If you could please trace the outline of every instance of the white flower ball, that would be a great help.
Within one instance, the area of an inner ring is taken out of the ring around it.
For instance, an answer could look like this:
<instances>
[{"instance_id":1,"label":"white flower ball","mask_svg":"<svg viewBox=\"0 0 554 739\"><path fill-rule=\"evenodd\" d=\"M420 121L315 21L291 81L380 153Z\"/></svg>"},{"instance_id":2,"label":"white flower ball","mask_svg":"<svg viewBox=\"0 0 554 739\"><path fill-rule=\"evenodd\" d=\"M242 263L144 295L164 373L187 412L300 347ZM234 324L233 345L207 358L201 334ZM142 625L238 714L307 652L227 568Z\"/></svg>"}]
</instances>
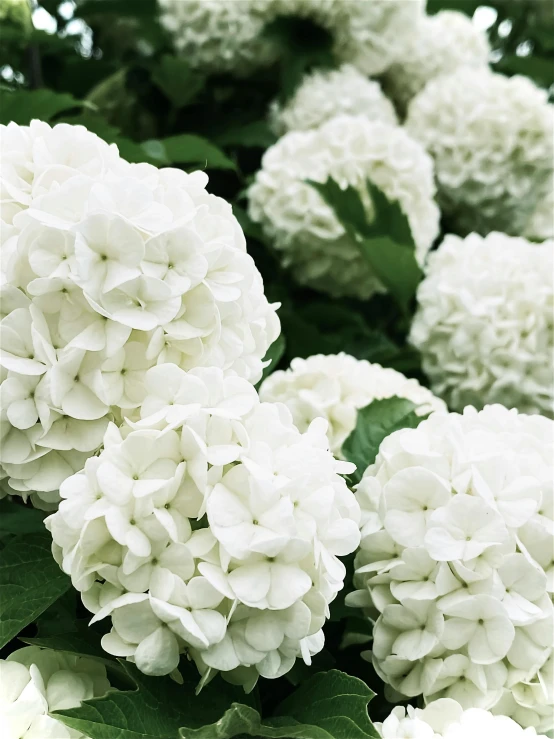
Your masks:
<instances>
[{"instance_id":1,"label":"white flower ball","mask_svg":"<svg viewBox=\"0 0 554 739\"><path fill-rule=\"evenodd\" d=\"M191 66L213 72L232 72L244 74L275 61L280 55L279 46L271 36L271 24L281 19L309 21L331 36L332 51L337 61L351 63L366 74L380 74L395 60L423 10L423 0L362 0L358 2L345 2L341 0L183 0L159 0L162 23L172 36L177 50L185 57Z\"/></svg>"},{"instance_id":2,"label":"white flower ball","mask_svg":"<svg viewBox=\"0 0 554 739\"><path fill-rule=\"evenodd\" d=\"M383 739L398 739L402 737L411 737L417 739L476 739L548 739L544 734L538 735L533 728L524 729L510 718L503 716L496 716L487 711L477 708L464 709L453 699L438 699L422 710L408 706L407 709L400 707L395 708L384 722L375 726Z\"/></svg>"},{"instance_id":3,"label":"white flower ball","mask_svg":"<svg viewBox=\"0 0 554 739\"><path fill-rule=\"evenodd\" d=\"M422 16L404 45L401 56L388 70L386 74L387 90L402 109L430 80L440 75L449 74L462 66L482 68L487 66L490 48L486 33L477 27L465 13L445 10L431 16Z\"/></svg>"},{"instance_id":4,"label":"white flower ball","mask_svg":"<svg viewBox=\"0 0 554 739\"><path fill-rule=\"evenodd\" d=\"M554 239L554 180L548 192L537 205L525 228L523 235L527 238L537 241L543 241L549 239Z\"/></svg>"},{"instance_id":5,"label":"white flower ball","mask_svg":"<svg viewBox=\"0 0 554 739\"><path fill-rule=\"evenodd\" d=\"M372 659L379 676L401 694L412 697L422 694L426 702L446 696L459 702L463 708L480 708L513 716L520 723L546 732L554 727L554 691L552 687L554 561L554 461L552 453L554 422L543 417L523 415L495 404L479 412L468 406L462 414L434 413L416 428L397 431L382 441L375 463L367 469L356 493L362 512L362 542L355 561L355 583L359 590L348 596L348 604L360 606L376 621L373 634ZM506 693L510 693L515 705L506 706Z\"/></svg>"},{"instance_id":6,"label":"white flower ball","mask_svg":"<svg viewBox=\"0 0 554 739\"><path fill-rule=\"evenodd\" d=\"M374 400L398 396L410 400L418 406L416 412L420 416L439 410L446 410L446 405L415 379L409 379L398 371L341 353L337 355L315 355L306 359L294 358L288 370L274 372L265 379L259 390L261 401L282 402L289 408L296 426L303 432L315 418L321 417L326 419L329 425L328 432L331 450L335 456L340 456L343 443L356 426L357 410L368 405Z\"/></svg>"},{"instance_id":7,"label":"white flower ball","mask_svg":"<svg viewBox=\"0 0 554 739\"><path fill-rule=\"evenodd\" d=\"M82 127L33 121L28 128L12 124L0 128L2 159L2 260L0 278L3 319L0 328L0 380L1 463L12 489L42 507L55 506L61 481L83 467L84 460L98 449L109 421L133 414L142 402L145 370L160 362L172 361L185 369L212 365L255 382L260 378L266 350L279 333L279 321L264 295L261 277L246 249L244 236L228 203L206 192L207 175L125 162L116 149Z\"/></svg>"},{"instance_id":8,"label":"white flower ball","mask_svg":"<svg viewBox=\"0 0 554 739\"><path fill-rule=\"evenodd\" d=\"M88 459L83 471L63 481L59 510L45 521L53 537L53 553L97 621L110 616L113 630L101 642L108 653L130 659L147 675L169 674L178 666L180 654L187 651L199 666L204 682L219 671L231 680L252 688L259 675L273 679L287 673L299 656L307 663L323 646L322 626L328 616L328 605L342 587L346 569L338 557L354 551L359 541L359 506L340 474L353 471L354 465L336 461L328 450L325 421L318 419L303 435L297 430L285 405L261 403L253 386L241 377L226 377L218 368L199 368L187 372L169 363L147 370L140 422L108 427L100 456Z\"/></svg>"},{"instance_id":9,"label":"white flower ball","mask_svg":"<svg viewBox=\"0 0 554 739\"><path fill-rule=\"evenodd\" d=\"M370 120L379 121L393 125L398 122L393 105L384 94L378 82L368 78L351 65L343 65L337 70L317 70L307 75L291 99L283 107L276 101L270 111L270 125L279 136L291 130L305 130L316 128L337 115L343 114L352 115L362 115Z\"/></svg>"},{"instance_id":10,"label":"white flower ball","mask_svg":"<svg viewBox=\"0 0 554 739\"><path fill-rule=\"evenodd\" d=\"M82 701L101 696L110 688L104 665L98 660L31 646L17 650L4 659L0 660L0 735L5 739L85 739L85 735L67 727L61 722L49 716L49 712L77 707Z\"/></svg>"},{"instance_id":11,"label":"white flower ball","mask_svg":"<svg viewBox=\"0 0 554 739\"><path fill-rule=\"evenodd\" d=\"M535 244L524 239L493 232L484 238L473 233L464 239L449 234L436 252L430 255L426 268L426 275L417 292L418 305L411 329L410 340L422 353L423 368L431 380L431 388L455 411L470 404L481 408L487 403L498 402L523 412L554 414L554 384L550 367L554 348L554 286L553 281L554 257L552 241Z\"/></svg>"},{"instance_id":12,"label":"white flower ball","mask_svg":"<svg viewBox=\"0 0 554 739\"><path fill-rule=\"evenodd\" d=\"M547 91L537 88L529 78L518 76L508 78L481 68L461 67L451 74L432 79L409 105L406 126L409 133L423 144L434 158L441 206L464 232L499 230L515 234L521 233L537 202L546 193L554 162L553 108L547 104Z\"/></svg>"},{"instance_id":13,"label":"white flower ball","mask_svg":"<svg viewBox=\"0 0 554 739\"><path fill-rule=\"evenodd\" d=\"M260 223L268 237L280 252L283 263L290 267L297 281L336 296L351 296L364 299L385 289L362 255L356 242L348 236L332 210L306 179L324 183L331 176L343 189L349 185L357 188L365 202L368 217L372 217L372 205L367 194L366 181L370 181L384 192L389 199L397 200L409 221L417 247L416 256L421 264L439 231L439 211L433 199L435 192L432 161L422 147L401 128L381 122L373 122L362 116L337 116L314 130L289 132L267 150L262 160L262 166L249 190L249 212L253 220Z\"/></svg>"}]
</instances>

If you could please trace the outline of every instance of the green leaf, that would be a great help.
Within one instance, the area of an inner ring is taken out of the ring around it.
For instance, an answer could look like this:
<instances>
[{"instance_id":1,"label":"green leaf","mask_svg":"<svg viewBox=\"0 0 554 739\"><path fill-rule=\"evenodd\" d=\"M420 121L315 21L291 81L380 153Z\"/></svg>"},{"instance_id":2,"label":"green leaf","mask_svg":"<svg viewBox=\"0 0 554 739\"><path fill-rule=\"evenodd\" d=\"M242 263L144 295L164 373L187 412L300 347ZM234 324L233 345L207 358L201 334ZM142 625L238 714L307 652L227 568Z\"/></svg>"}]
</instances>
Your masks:
<instances>
[{"instance_id":1,"label":"green leaf","mask_svg":"<svg viewBox=\"0 0 554 739\"><path fill-rule=\"evenodd\" d=\"M367 739L379 736L368 716L367 705L374 693L360 680L336 670L319 673L304 683L285 701L278 707L278 715L272 718L262 719L257 711L242 704L233 704L218 721L199 729L181 728L180 735L182 739L229 739L246 736L273 739Z\"/></svg>"},{"instance_id":2,"label":"green leaf","mask_svg":"<svg viewBox=\"0 0 554 739\"><path fill-rule=\"evenodd\" d=\"M51 550L51 536L45 533L17 537L9 542L0 554L0 648L6 644L69 589L71 581L60 569L52 557Z\"/></svg>"},{"instance_id":3,"label":"green leaf","mask_svg":"<svg viewBox=\"0 0 554 739\"><path fill-rule=\"evenodd\" d=\"M330 177L324 184L308 180L309 184L317 190L324 200L333 210L346 231L358 246L362 254L382 283L401 308L404 314L408 314L410 305L422 276L422 272L415 257L415 245L408 220L398 202L389 200L384 193L369 181L366 184L373 208L374 214L373 219L369 220L359 192L351 186L342 188Z\"/></svg>"},{"instance_id":4,"label":"green leaf","mask_svg":"<svg viewBox=\"0 0 554 739\"><path fill-rule=\"evenodd\" d=\"M58 114L65 111L83 106L85 104L75 99L71 94L54 92L46 89L9 91L5 89L0 89L0 123L6 124L12 121L20 125L28 125L33 118L48 122Z\"/></svg>"},{"instance_id":5,"label":"green leaf","mask_svg":"<svg viewBox=\"0 0 554 739\"><path fill-rule=\"evenodd\" d=\"M350 476L354 483L359 482L368 466L374 463L381 443L385 438L395 431L404 428L416 428L425 417L415 414L416 405L407 399L394 396L389 398L374 401L357 412L357 418L356 427L345 441L342 447L342 453L347 460L356 464L357 470Z\"/></svg>"},{"instance_id":6,"label":"green leaf","mask_svg":"<svg viewBox=\"0 0 554 739\"><path fill-rule=\"evenodd\" d=\"M159 63L152 72L152 80L164 93L176 108L182 108L193 100L204 87L206 80L204 76L192 70L185 60L166 54L161 59Z\"/></svg>"},{"instance_id":7,"label":"green leaf","mask_svg":"<svg viewBox=\"0 0 554 739\"><path fill-rule=\"evenodd\" d=\"M12 534L28 534L42 532L44 531L44 522L45 513L29 505L21 505L12 500L5 498L0 501L0 532Z\"/></svg>"},{"instance_id":8,"label":"green leaf","mask_svg":"<svg viewBox=\"0 0 554 739\"><path fill-rule=\"evenodd\" d=\"M265 120L259 120L228 128L222 133L216 136L215 139L219 145L224 146L256 147L266 149L275 143L277 137L271 131L268 124Z\"/></svg>"},{"instance_id":9,"label":"green leaf","mask_svg":"<svg viewBox=\"0 0 554 739\"><path fill-rule=\"evenodd\" d=\"M53 715L69 727L79 731L91 739L178 739L180 726L189 725L195 730L223 715L233 701L244 697L242 689L234 687L217 678L195 696L195 687L198 680L198 674L195 667L186 661L182 661L181 670L185 683L180 685L168 677L147 677L130 663L120 660L120 664L126 675L137 687L133 691L110 691L103 697L86 701L79 707L58 712Z\"/></svg>"},{"instance_id":10,"label":"green leaf","mask_svg":"<svg viewBox=\"0 0 554 739\"><path fill-rule=\"evenodd\" d=\"M160 164L179 164L194 165L200 168L215 169L229 169L236 170L236 165L216 146L202 137L192 134L182 134L159 140L150 140L143 143L142 147L147 155L154 159L158 159Z\"/></svg>"},{"instance_id":11,"label":"green leaf","mask_svg":"<svg viewBox=\"0 0 554 739\"><path fill-rule=\"evenodd\" d=\"M276 369L276 367L283 355L285 350L285 336L281 333L268 349L264 358L264 362L269 361L270 363L263 370L262 376L260 383L270 374Z\"/></svg>"}]
</instances>

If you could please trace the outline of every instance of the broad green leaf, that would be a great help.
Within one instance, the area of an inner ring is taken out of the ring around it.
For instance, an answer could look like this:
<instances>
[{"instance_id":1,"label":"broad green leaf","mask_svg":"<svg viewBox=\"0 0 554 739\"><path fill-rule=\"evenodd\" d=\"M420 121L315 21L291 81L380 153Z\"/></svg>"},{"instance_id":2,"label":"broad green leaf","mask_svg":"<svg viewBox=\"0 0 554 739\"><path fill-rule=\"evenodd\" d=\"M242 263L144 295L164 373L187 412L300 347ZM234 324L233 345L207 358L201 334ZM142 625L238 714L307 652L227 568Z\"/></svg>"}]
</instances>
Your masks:
<instances>
[{"instance_id":1,"label":"broad green leaf","mask_svg":"<svg viewBox=\"0 0 554 739\"><path fill-rule=\"evenodd\" d=\"M242 689L234 687L217 678L202 690L199 695L195 695L195 688L199 678L196 668L192 664L182 661L181 672L184 678L184 684L179 684L168 677L146 677L133 664L120 660L120 664L127 676L136 686L136 690L124 691L110 691L103 697L86 701L79 707L58 712L53 715L69 727L81 732L91 739L178 739L181 726L189 726L194 730L211 723L221 717L233 702L245 697Z\"/></svg>"},{"instance_id":2,"label":"broad green leaf","mask_svg":"<svg viewBox=\"0 0 554 739\"><path fill-rule=\"evenodd\" d=\"M9 542L0 554L0 647L4 646L26 626L33 621L54 602L68 590L71 584L70 580L60 569L52 557L51 550L51 536L46 533L19 536Z\"/></svg>"},{"instance_id":3,"label":"broad green leaf","mask_svg":"<svg viewBox=\"0 0 554 739\"><path fill-rule=\"evenodd\" d=\"M281 333L268 349L264 358L264 362L269 361L268 365L264 367L262 376L260 383L270 374L276 369L276 367L283 355L285 350L285 336Z\"/></svg>"},{"instance_id":4,"label":"broad green leaf","mask_svg":"<svg viewBox=\"0 0 554 739\"><path fill-rule=\"evenodd\" d=\"M415 245L408 220L398 202L389 200L375 185L368 181L367 188L372 204L374 215L372 220L369 219L359 192L351 186L342 188L330 177L325 183L309 182L319 193L325 201L334 211L338 219L360 250L363 256L405 314L409 314L409 307L422 276L422 272L415 257Z\"/></svg>"},{"instance_id":5,"label":"broad green leaf","mask_svg":"<svg viewBox=\"0 0 554 739\"><path fill-rule=\"evenodd\" d=\"M220 719L199 729L181 727L180 739L231 739L244 736L268 739L365 739L378 737L377 732L370 720L367 711L367 704L374 694L361 680L336 670L319 673L304 683L285 701L279 706L276 717L262 719L256 710L242 704L233 704Z\"/></svg>"},{"instance_id":6,"label":"broad green leaf","mask_svg":"<svg viewBox=\"0 0 554 739\"><path fill-rule=\"evenodd\" d=\"M20 125L28 125L33 118L48 122L58 114L64 111L81 107L85 104L75 98L71 94L54 92L46 89L9 91L5 89L0 89L0 123L6 124L12 121Z\"/></svg>"},{"instance_id":7,"label":"broad green leaf","mask_svg":"<svg viewBox=\"0 0 554 739\"><path fill-rule=\"evenodd\" d=\"M183 107L192 101L204 87L206 79L203 75L192 70L185 60L166 54L161 59L159 63L152 72L152 80L165 94L175 107L179 108Z\"/></svg>"},{"instance_id":8,"label":"broad green leaf","mask_svg":"<svg viewBox=\"0 0 554 739\"><path fill-rule=\"evenodd\" d=\"M236 169L235 163L226 156L219 148L202 137L192 134L182 134L163 139L146 141L142 144L142 148L151 158L159 160L160 164L179 164L194 165L202 169Z\"/></svg>"},{"instance_id":9,"label":"broad green leaf","mask_svg":"<svg viewBox=\"0 0 554 739\"><path fill-rule=\"evenodd\" d=\"M29 505L24 505L16 503L15 501L5 498L0 501L0 532L12 534L27 534L44 532L44 522L45 513Z\"/></svg>"},{"instance_id":10,"label":"broad green leaf","mask_svg":"<svg viewBox=\"0 0 554 739\"><path fill-rule=\"evenodd\" d=\"M347 460L356 464L357 470L350 476L354 483L359 482L368 466L374 463L381 443L390 434L402 428L416 428L425 417L415 414L416 405L410 400L394 396L389 398L374 401L357 412L357 418L356 427L345 441L342 447L342 453Z\"/></svg>"},{"instance_id":11,"label":"broad green leaf","mask_svg":"<svg viewBox=\"0 0 554 739\"><path fill-rule=\"evenodd\" d=\"M50 649L70 652L82 656L86 656L98 658L107 661L114 661L102 648L100 635L91 628L89 628L85 625L75 624L76 631L69 633L62 633L51 636L44 637L28 638L22 637L20 638L24 643Z\"/></svg>"},{"instance_id":12,"label":"broad green leaf","mask_svg":"<svg viewBox=\"0 0 554 739\"><path fill-rule=\"evenodd\" d=\"M220 146L239 146L247 148L252 147L264 148L265 149L275 143L276 137L269 128L268 123L264 120L260 120L228 128L222 133L216 136L215 139Z\"/></svg>"}]
</instances>

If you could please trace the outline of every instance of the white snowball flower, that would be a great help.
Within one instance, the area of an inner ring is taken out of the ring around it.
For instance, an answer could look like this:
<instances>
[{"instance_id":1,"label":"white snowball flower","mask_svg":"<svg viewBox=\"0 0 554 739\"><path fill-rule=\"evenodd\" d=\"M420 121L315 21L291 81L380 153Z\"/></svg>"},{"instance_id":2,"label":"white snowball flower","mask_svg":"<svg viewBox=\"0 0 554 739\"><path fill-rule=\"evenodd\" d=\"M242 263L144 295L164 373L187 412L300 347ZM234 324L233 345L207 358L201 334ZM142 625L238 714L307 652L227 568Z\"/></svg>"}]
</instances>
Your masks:
<instances>
[{"instance_id":1,"label":"white snowball flower","mask_svg":"<svg viewBox=\"0 0 554 739\"><path fill-rule=\"evenodd\" d=\"M464 239L450 234L428 260L425 279L420 284L417 295L418 306L411 329L410 340L422 353L423 367L430 379L433 391L447 402L451 409L460 410L469 404L481 407L487 403L498 402L523 412L554 414L554 387L550 367L554 345L553 313L554 309L553 258L553 241L535 244L524 239L493 232L484 238L472 233Z\"/></svg>"},{"instance_id":2,"label":"white snowball flower","mask_svg":"<svg viewBox=\"0 0 554 739\"><path fill-rule=\"evenodd\" d=\"M148 368L168 360L186 369L212 365L255 382L260 378L266 350L279 333L279 321L264 295L262 279L246 250L245 239L228 203L206 192L207 177L201 172L191 173L126 163L117 150L81 126L55 125L34 121L27 127L11 124L0 128L3 171L1 177L3 253L0 280L3 308L0 330L0 437L2 441L0 464L9 479L9 487L42 508L52 508L59 499L56 491L64 479L83 467L85 459L98 450L108 423L136 414L144 395L144 377Z\"/></svg>"},{"instance_id":3,"label":"white snowball flower","mask_svg":"<svg viewBox=\"0 0 554 739\"><path fill-rule=\"evenodd\" d=\"M547 193L537 205L527 224L523 235L527 238L538 241L543 241L549 239L554 239L554 178Z\"/></svg>"},{"instance_id":4,"label":"white snowball flower","mask_svg":"<svg viewBox=\"0 0 554 739\"><path fill-rule=\"evenodd\" d=\"M317 70L306 76L290 100L284 105L274 102L270 111L270 122L272 128L279 136L291 130L306 130L316 128L337 115L343 114L352 115L362 115L371 120L380 121L393 125L398 122L393 105L384 94L378 82L368 78L351 65L345 64L338 69L326 70Z\"/></svg>"},{"instance_id":5,"label":"white snowball flower","mask_svg":"<svg viewBox=\"0 0 554 739\"><path fill-rule=\"evenodd\" d=\"M328 433L331 450L335 456L340 456L342 445L356 426L357 410L370 404L373 400L398 396L413 401L418 407L416 412L421 416L437 410L446 410L446 405L414 379L409 379L395 370L341 353L337 355L315 355L306 359L294 358L288 371L275 371L265 379L259 390L261 401L281 402L288 406L295 424L302 432L306 430L313 419L319 417L325 418L329 424Z\"/></svg>"},{"instance_id":6,"label":"white snowball flower","mask_svg":"<svg viewBox=\"0 0 554 739\"><path fill-rule=\"evenodd\" d=\"M387 70L386 77L387 90L398 105L404 109L408 102L432 79L440 75L449 74L462 66L482 68L487 66L490 48L486 33L477 27L465 13L445 10L431 16L422 16L404 45L400 58Z\"/></svg>"},{"instance_id":7,"label":"white snowball flower","mask_svg":"<svg viewBox=\"0 0 554 739\"><path fill-rule=\"evenodd\" d=\"M218 368L196 368L187 372L173 364L160 364L145 371L145 393L138 420L108 427L101 455L88 459L83 470L62 482L60 509L47 519L55 557L81 594L95 621L111 617L112 631L102 639L107 652L133 660L141 671L153 675L169 674L178 666L180 654L186 651L194 658L205 682L218 671L251 689L259 676L274 678L287 673L299 656L306 662L323 647L322 627L329 614L328 606L342 586L346 569L338 558L355 550L359 540L359 507L340 473L351 472L353 465L335 460L329 451L325 421L318 419L303 434L296 428L285 405L260 402L254 387L245 379L226 375Z\"/></svg>"},{"instance_id":8,"label":"white snowball flower","mask_svg":"<svg viewBox=\"0 0 554 739\"><path fill-rule=\"evenodd\" d=\"M547 102L547 92L535 86L531 80L521 76L505 77L482 68L461 67L452 73L432 79L409 105L406 126L409 134L422 143L434 159L441 207L464 232L500 230L516 235L522 232L539 199L546 194L552 174L554 158L553 109Z\"/></svg>"},{"instance_id":9,"label":"white snowball flower","mask_svg":"<svg viewBox=\"0 0 554 739\"><path fill-rule=\"evenodd\" d=\"M449 699L438 699L423 709L414 708L410 706L406 708L396 707L383 723L375 725L383 739L401 739L406 736L416 739L486 739L546 739L545 735L539 734L532 728L524 729L512 719L505 716L495 715L482 709L472 708L465 710L456 701Z\"/></svg>"},{"instance_id":10,"label":"white snowball flower","mask_svg":"<svg viewBox=\"0 0 554 739\"><path fill-rule=\"evenodd\" d=\"M6 739L85 739L85 735L66 727L63 723L49 716L49 712L77 707L84 700L103 695L110 687L104 665L97 660L31 646L17 650L4 659L0 660L0 734Z\"/></svg>"},{"instance_id":11,"label":"white snowball flower","mask_svg":"<svg viewBox=\"0 0 554 739\"><path fill-rule=\"evenodd\" d=\"M361 254L357 244L348 236L332 210L306 179L324 183L330 176L342 187L353 186L360 192L370 217L373 209L365 188L368 180L382 190L389 199L397 200L409 221L417 248L416 255L421 264L438 233L439 211L433 199L435 191L432 161L420 145L401 128L381 122L370 121L362 116L337 116L313 131L291 131L265 152L261 168L249 190L249 212L253 220L260 223L276 248L281 252L283 263L291 268L298 281L336 296L347 295L364 299L384 288Z\"/></svg>"},{"instance_id":12,"label":"white snowball flower","mask_svg":"<svg viewBox=\"0 0 554 739\"><path fill-rule=\"evenodd\" d=\"M549 732L554 726L554 692L551 687L554 658L554 586L546 571L552 567L554 524L554 466L553 462L554 422L544 417L524 415L495 404L479 412L468 406L462 414L433 413L415 429L402 429L384 439L375 462L367 469L356 491L362 514L362 540L355 562L355 582L358 590L346 597L349 605L361 607L375 621L371 659L380 677L400 694L412 697L422 695L427 703L439 698L455 699L463 709L484 709L465 715L458 729L435 729L439 736L457 738L476 736L486 738L509 736L510 720L485 717L486 710L509 716L522 725ZM388 721L394 733L405 718L396 711ZM422 716L412 712L406 726Z\"/></svg>"},{"instance_id":13,"label":"white snowball flower","mask_svg":"<svg viewBox=\"0 0 554 739\"><path fill-rule=\"evenodd\" d=\"M271 24L282 19L310 23L330 36L332 51L337 61L351 63L366 74L379 74L387 68L399 54L423 8L423 0L365 0L347 3L342 0L241 0L237 2L221 2L217 0L159 0L162 24L170 32L176 48L193 67L213 72L232 72L244 74L275 61L281 52L271 33ZM302 33L309 34L311 30L307 24Z\"/></svg>"}]
</instances>

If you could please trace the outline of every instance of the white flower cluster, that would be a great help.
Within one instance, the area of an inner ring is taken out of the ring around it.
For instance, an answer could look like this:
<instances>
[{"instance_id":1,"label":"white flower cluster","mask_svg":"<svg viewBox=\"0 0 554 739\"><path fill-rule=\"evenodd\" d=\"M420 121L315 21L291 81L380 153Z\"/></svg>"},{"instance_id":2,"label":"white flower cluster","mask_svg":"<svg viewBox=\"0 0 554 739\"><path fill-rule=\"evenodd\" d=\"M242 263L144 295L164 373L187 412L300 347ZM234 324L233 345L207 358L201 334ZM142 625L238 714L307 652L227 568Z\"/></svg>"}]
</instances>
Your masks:
<instances>
[{"instance_id":1,"label":"white flower cluster","mask_svg":"<svg viewBox=\"0 0 554 739\"><path fill-rule=\"evenodd\" d=\"M372 660L377 673L400 694L413 697L422 694L426 701L449 696L466 708L481 708L513 717L519 724L547 731L554 727L554 640L553 617L554 566L553 421L539 416L525 416L496 404L479 412L468 406L462 415L435 413L416 428L399 430L383 440L375 463L368 468L356 492L362 511L362 543L355 562L357 591L347 597L350 605L362 606L370 617L378 616L373 633Z\"/></svg>"},{"instance_id":2,"label":"white flower cluster","mask_svg":"<svg viewBox=\"0 0 554 739\"><path fill-rule=\"evenodd\" d=\"M368 217L372 217L372 205L367 194L366 185L367 179L382 190L389 199L397 200L409 221L417 247L416 254L421 264L437 235L439 227L439 212L434 200L435 189L432 160L419 144L399 127L357 116L340 115L311 131L291 131L265 152L262 167L249 190L249 212L253 220L260 223L276 248L280 251L283 263L291 268L297 281L336 296L353 296L364 299L384 289L381 283L361 254L359 247L347 234L332 210L306 179L324 183L330 176L343 188L349 185L357 188L365 202Z\"/></svg>"},{"instance_id":3,"label":"white flower cluster","mask_svg":"<svg viewBox=\"0 0 554 739\"><path fill-rule=\"evenodd\" d=\"M206 192L207 175L125 162L116 149L82 127L33 121L29 128L11 124L0 128L2 161L2 243L1 286L3 319L0 326L0 419L2 426L0 463L14 492L30 496L35 504L49 507L57 502L60 482L84 465L84 460L99 448L109 420L134 413L142 401L144 372L158 362L171 361L186 369L201 365L216 366L255 382L261 374L265 352L280 331L275 311L265 298L261 277L246 249L244 236L228 203Z\"/></svg>"},{"instance_id":4,"label":"white flower cluster","mask_svg":"<svg viewBox=\"0 0 554 739\"><path fill-rule=\"evenodd\" d=\"M110 687L103 664L97 660L39 648L34 646L20 649L10 654L7 659L0 660L0 735L5 739L84 739L84 735L67 727L59 721L49 716L49 712L77 707L84 700L103 695Z\"/></svg>"},{"instance_id":5,"label":"white flower cluster","mask_svg":"<svg viewBox=\"0 0 554 739\"><path fill-rule=\"evenodd\" d=\"M356 426L357 410L366 406L374 400L396 396L409 399L418 406L416 413L423 415L433 411L446 410L446 405L414 379L409 379L398 371L342 353L337 355L315 355L306 359L296 358L292 360L290 370L274 372L265 379L260 388L261 401L282 402L289 408L296 426L303 432L315 418L322 417L329 422L328 434L331 450L335 456L340 456L343 443Z\"/></svg>"},{"instance_id":6,"label":"white flower cluster","mask_svg":"<svg viewBox=\"0 0 554 739\"><path fill-rule=\"evenodd\" d=\"M486 33L477 27L465 13L445 10L431 16L422 16L404 45L401 56L388 70L386 74L387 89L395 101L404 109L408 102L432 79L440 75L453 73L460 66L477 67L487 67L490 51L490 47Z\"/></svg>"},{"instance_id":7,"label":"white flower cluster","mask_svg":"<svg viewBox=\"0 0 554 739\"><path fill-rule=\"evenodd\" d=\"M60 509L46 520L54 541L54 555L98 620L111 616L113 628L102 640L107 653L132 659L140 670L151 675L169 674L178 666L180 654L186 651L195 660L206 681L217 671L251 689L260 675L271 679L286 674L300 655L306 662L323 647L322 627L328 614L328 605L342 587L346 569L337 557L354 551L359 541L359 506L339 473L352 471L352 464L336 461L329 452L325 421L315 421L304 435L297 430L285 405L261 403L253 386L239 377L225 377L219 368L201 368L186 372L168 363L148 370L145 377L146 397L141 406L141 421L107 429L101 456L88 459L84 470L62 483Z\"/></svg>"},{"instance_id":8,"label":"white flower cluster","mask_svg":"<svg viewBox=\"0 0 554 739\"><path fill-rule=\"evenodd\" d=\"M536 244L493 231L485 238L472 233L464 239L448 235L437 251L430 255L426 268L426 275L417 292L418 307L412 324L410 340L421 351L423 367L436 394L445 399L451 409L460 410L470 404L479 407L495 401L528 413L554 414L554 384L550 367L554 349L554 280L554 241Z\"/></svg>"},{"instance_id":9,"label":"white flower cluster","mask_svg":"<svg viewBox=\"0 0 554 739\"><path fill-rule=\"evenodd\" d=\"M531 80L520 76L506 77L481 68L462 67L451 74L440 76L430 81L409 105L406 126L409 133L424 145L434 158L441 205L464 232L499 230L515 234L521 233L538 201L547 191L554 163L553 108L547 104L547 92L535 86Z\"/></svg>"},{"instance_id":10,"label":"white flower cluster","mask_svg":"<svg viewBox=\"0 0 554 739\"><path fill-rule=\"evenodd\" d=\"M176 48L192 66L214 72L232 72L244 74L275 61L281 53L278 45L267 30L277 19L295 19L308 20L331 35L333 53L338 61L351 63L366 74L378 74L385 70L399 54L423 8L423 0L361 0L355 3L336 0L159 0L162 23L172 36Z\"/></svg>"},{"instance_id":11,"label":"white flower cluster","mask_svg":"<svg viewBox=\"0 0 554 739\"><path fill-rule=\"evenodd\" d=\"M382 91L379 83L366 77L351 65L344 65L337 69L329 70L317 70L306 76L292 98L283 107L276 101L272 106L270 112L270 125L279 136L291 130L306 130L316 128L337 115L362 115L370 120L379 121L393 125L398 123L394 107Z\"/></svg>"},{"instance_id":12,"label":"white flower cluster","mask_svg":"<svg viewBox=\"0 0 554 739\"><path fill-rule=\"evenodd\" d=\"M527 224L523 235L527 238L538 241L543 241L549 239L554 239L554 180L548 192L538 204Z\"/></svg>"},{"instance_id":13,"label":"white flower cluster","mask_svg":"<svg viewBox=\"0 0 554 739\"><path fill-rule=\"evenodd\" d=\"M510 718L503 716L496 716L489 712L478 708L463 709L457 702L451 699L439 699L423 709L396 707L382 724L375 724L383 739L399 739L406 736L416 739L548 739L545 735L538 735L533 728L524 729Z\"/></svg>"}]
</instances>

